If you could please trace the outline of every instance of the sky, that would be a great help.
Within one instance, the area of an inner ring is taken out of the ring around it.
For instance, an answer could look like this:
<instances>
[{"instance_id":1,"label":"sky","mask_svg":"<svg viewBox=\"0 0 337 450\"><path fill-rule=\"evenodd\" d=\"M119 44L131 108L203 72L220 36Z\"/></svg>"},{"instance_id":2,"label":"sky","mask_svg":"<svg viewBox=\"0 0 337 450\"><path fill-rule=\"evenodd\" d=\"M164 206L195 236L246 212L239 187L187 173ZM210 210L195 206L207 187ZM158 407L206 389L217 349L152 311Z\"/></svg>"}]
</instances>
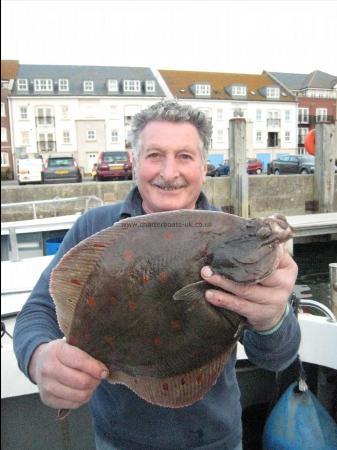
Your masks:
<instances>
[{"instance_id":1,"label":"sky","mask_svg":"<svg viewBox=\"0 0 337 450\"><path fill-rule=\"evenodd\" d=\"M238 73L260 73L264 70L280 72L307 73L317 69L337 76L337 0L295 0L291 1L219 0L147 0L122 1L112 0L1 0L1 59L16 59L22 64L46 64L153 67L159 69L167 69Z\"/></svg>"}]
</instances>

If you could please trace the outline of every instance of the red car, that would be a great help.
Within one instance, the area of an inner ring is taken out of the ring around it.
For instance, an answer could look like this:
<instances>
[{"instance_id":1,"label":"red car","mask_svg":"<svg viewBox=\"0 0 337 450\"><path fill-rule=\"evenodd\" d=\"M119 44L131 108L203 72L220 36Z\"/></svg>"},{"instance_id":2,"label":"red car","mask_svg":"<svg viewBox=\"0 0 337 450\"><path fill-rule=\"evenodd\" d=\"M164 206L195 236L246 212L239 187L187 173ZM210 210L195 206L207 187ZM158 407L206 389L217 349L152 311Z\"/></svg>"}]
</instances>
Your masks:
<instances>
[{"instance_id":1,"label":"red car","mask_svg":"<svg viewBox=\"0 0 337 450\"><path fill-rule=\"evenodd\" d=\"M99 154L96 172L94 176L98 181L102 181L108 179L132 179L132 165L130 155L128 151L106 151Z\"/></svg>"},{"instance_id":2,"label":"red car","mask_svg":"<svg viewBox=\"0 0 337 450\"><path fill-rule=\"evenodd\" d=\"M247 160L247 173L250 174L261 174L263 170L263 164L260 160L256 158L252 158Z\"/></svg>"}]
</instances>

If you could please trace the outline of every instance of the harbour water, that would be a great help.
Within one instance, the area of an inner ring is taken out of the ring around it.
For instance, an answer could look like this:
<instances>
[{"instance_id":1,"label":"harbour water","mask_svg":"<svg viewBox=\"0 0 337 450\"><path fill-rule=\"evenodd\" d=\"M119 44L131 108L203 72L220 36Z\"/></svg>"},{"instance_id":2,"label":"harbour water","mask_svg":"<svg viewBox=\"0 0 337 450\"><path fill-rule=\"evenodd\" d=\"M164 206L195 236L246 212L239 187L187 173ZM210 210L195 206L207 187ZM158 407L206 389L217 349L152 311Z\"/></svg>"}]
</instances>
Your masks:
<instances>
[{"instance_id":1,"label":"harbour water","mask_svg":"<svg viewBox=\"0 0 337 450\"><path fill-rule=\"evenodd\" d=\"M299 272L297 282L300 285L305 285L309 287L313 299L321 302L330 308L331 294L329 280L329 263L337 263L337 241L331 241L327 242L320 242L304 244L294 244L294 258L299 268Z\"/></svg>"}]
</instances>

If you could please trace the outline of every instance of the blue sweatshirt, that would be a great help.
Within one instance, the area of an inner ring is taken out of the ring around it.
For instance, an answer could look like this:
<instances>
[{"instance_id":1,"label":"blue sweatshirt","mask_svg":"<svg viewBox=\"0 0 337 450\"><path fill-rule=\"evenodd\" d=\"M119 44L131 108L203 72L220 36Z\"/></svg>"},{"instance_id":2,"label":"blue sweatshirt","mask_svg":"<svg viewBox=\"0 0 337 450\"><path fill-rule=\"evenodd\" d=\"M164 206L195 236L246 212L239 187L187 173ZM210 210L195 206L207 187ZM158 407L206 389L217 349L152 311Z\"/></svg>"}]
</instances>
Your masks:
<instances>
[{"instance_id":1,"label":"blue sweatshirt","mask_svg":"<svg viewBox=\"0 0 337 450\"><path fill-rule=\"evenodd\" d=\"M141 450L160 449L231 449L238 445L242 437L240 394L235 371L236 355L233 353L216 383L203 399L188 407L174 409L156 406L145 402L125 386L102 381L91 398L89 405L92 413L95 432L116 447L123 449ZM20 369L29 377L28 368L34 350L40 345L63 336L58 326L54 305L48 289L51 271L66 252L80 241L123 218L144 214L141 198L138 189L134 188L123 202L92 209L78 219L66 235L58 252L43 273L17 318L14 333L14 348ZM300 341L300 329L296 318L291 309L281 325L273 334L262 334L249 330L245 331L241 341L251 362L263 368L273 371L282 370L292 363L296 357ZM202 192L197 203L197 209L214 210Z\"/></svg>"}]
</instances>

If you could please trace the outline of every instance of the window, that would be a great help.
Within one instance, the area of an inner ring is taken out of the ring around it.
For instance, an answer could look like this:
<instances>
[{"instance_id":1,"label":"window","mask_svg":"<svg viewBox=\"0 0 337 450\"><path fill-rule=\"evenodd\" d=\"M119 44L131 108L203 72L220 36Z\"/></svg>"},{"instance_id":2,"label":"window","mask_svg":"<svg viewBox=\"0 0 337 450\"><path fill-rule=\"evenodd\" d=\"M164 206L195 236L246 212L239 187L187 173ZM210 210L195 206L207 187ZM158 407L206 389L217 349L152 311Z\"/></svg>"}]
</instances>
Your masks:
<instances>
[{"instance_id":1,"label":"window","mask_svg":"<svg viewBox=\"0 0 337 450\"><path fill-rule=\"evenodd\" d=\"M20 91L28 91L28 80L26 79L18 79L17 82L17 90Z\"/></svg>"},{"instance_id":2,"label":"window","mask_svg":"<svg viewBox=\"0 0 337 450\"><path fill-rule=\"evenodd\" d=\"M30 144L30 138L29 131L22 131L21 134L21 142L23 146L31 145Z\"/></svg>"},{"instance_id":3,"label":"window","mask_svg":"<svg viewBox=\"0 0 337 450\"><path fill-rule=\"evenodd\" d=\"M221 108L217 109L217 120L223 120L223 110L224 109Z\"/></svg>"},{"instance_id":4,"label":"window","mask_svg":"<svg viewBox=\"0 0 337 450\"><path fill-rule=\"evenodd\" d=\"M111 92L118 92L118 80L110 79L108 81L108 91Z\"/></svg>"},{"instance_id":5,"label":"window","mask_svg":"<svg viewBox=\"0 0 337 450\"><path fill-rule=\"evenodd\" d=\"M53 90L53 83L51 79L35 79L34 82L34 90L37 91L52 92Z\"/></svg>"},{"instance_id":6,"label":"window","mask_svg":"<svg viewBox=\"0 0 337 450\"><path fill-rule=\"evenodd\" d=\"M96 131L94 130L88 130L87 133L87 140L90 141L95 141L96 139Z\"/></svg>"},{"instance_id":7,"label":"window","mask_svg":"<svg viewBox=\"0 0 337 450\"><path fill-rule=\"evenodd\" d=\"M39 150L44 151L52 151L56 150L56 146L55 144L54 137L53 133L49 133L45 132L46 133L39 133L38 138L39 136L39 140L38 144Z\"/></svg>"},{"instance_id":8,"label":"window","mask_svg":"<svg viewBox=\"0 0 337 450\"><path fill-rule=\"evenodd\" d=\"M25 106L21 106L20 109L20 119L23 120L27 120L28 118L28 108Z\"/></svg>"},{"instance_id":9,"label":"window","mask_svg":"<svg viewBox=\"0 0 337 450\"><path fill-rule=\"evenodd\" d=\"M52 125L53 123L53 117L52 108L46 107L40 107L42 108L37 108L37 124L40 125Z\"/></svg>"},{"instance_id":10,"label":"window","mask_svg":"<svg viewBox=\"0 0 337 450\"><path fill-rule=\"evenodd\" d=\"M195 87L195 95L202 96L210 96L211 94L211 86L208 84L196 84Z\"/></svg>"},{"instance_id":11,"label":"window","mask_svg":"<svg viewBox=\"0 0 337 450\"><path fill-rule=\"evenodd\" d=\"M83 90L86 92L93 92L94 90L94 85L93 81L89 81L87 80L83 82Z\"/></svg>"},{"instance_id":12,"label":"window","mask_svg":"<svg viewBox=\"0 0 337 450\"><path fill-rule=\"evenodd\" d=\"M316 108L316 121L318 122L322 122L327 121L327 108Z\"/></svg>"},{"instance_id":13,"label":"window","mask_svg":"<svg viewBox=\"0 0 337 450\"><path fill-rule=\"evenodd\" d=\"M4 89L8 89L9 87L9 81L7 80L1 80L1 88Z\"/></svg>"},{"instance_id":14,"label":"window","mask_svg":"<svg viewBox=\"0 0 337 450\"><path fill-rule=\"evenodd\" d=\"M266 93L266 97L275 99L280 97L280 92L279 88L275 87L267 87Z\"/></svg>"},{"instance_id":15,"label":"window","mask_svg":"<svg viewBox=\"0 0 337 450\"><path fill-rule=\"evenodd\" d=\"M307 127L302 127L298 129L299 133L299 137L298 144L303 145L304 143L305 138L309 131L309 128Z\"/></svg>"},{"instance_id":16,"label":"window","mask_svg":"<svg viewBox=\"0 0 337 450\"><path fill-rule=\"evenodd\" d=\"M68 119L69 117L69 109L68 105L61 105L62 120L63 119Z\"/></svg>"},{"instance_id":17,"label":"window","mask_svg":"<svg viewBox=\"0 0 337 450\"><path fill-rule=\"evenodd\" d=\"M9 166L9 160L8 153L6 152L1 152L1 166Z\"/></svg>"},{"instance_id":18,"label":"window","mask_svg":"<svg viewBox=\"0 0 337 450\"><path fill-rule=\"evenodd\" d=\"M298 122L303 124L304 123L309 123L309 108L298 108Z\"/></svg>"},{"instance_id":19,"label":"window","mask_svg":"<svg viewBox=\"0 0 337 450\"><path fill-rule=\"evenodd\" d=\"M285 131L285 142L290 142L291 140L291 135L290 131Z\"/></svg>"},{"instance_id":20,"label":"window","mask_svg":"<svg viewBox=\"0 0 337 450\"><path fill-rule=\"evenodd\" d=\"M1 142L7 142L7 129L5 127L1 127Z\"/></svg>"},{"instance_id":21,"label":"window","mask_svg":"<svg viewBox=\"0 0 337 450\"><path fill-rule=\"evenodd\" d=\"M146 80L145 83L145 89L146 93L154 93L155 91L155 81L151 80Z\"/></svg>"},{"instance_id":22,"label":"window","mask_svg":"<svg viewBox=\"0 0 337 450\"><path fill-rule=\"evenodd\" d=\"M64 130L63 133L63 144L70 144L70 131L68 130Z\"/></svg>"},{"instance_id":23,"label":"window","mask_svg":"<svg viewBox=\"0 0 337 450\"><path fill-rule=\"evenodd\" d=\"M141 90L141 84L139 80L124 80L123 85L123 90L126 92L140 92Z\"/></svg>"},{"instance_id":24,"label":"window","mask_svg":"<svg viewBox=\"0 0 337 450\"><path fill-rule=\"evenodd\" d=\"M290 110L286 110L285 113L285 121L289 122L291 117L291 113Z\"/></svg>"},{"instance_id":25,"label":"window","mask_svg":"<svg viewBox=\"0 0 337 450\"><path fill-rule=\"evenodd\" d=\"M261 121L262 119L262 111L260 110L256 110L256 121Z\"/></svg>"},{"instance_id":26,"label":"window","mask_svg":"<svg viewBox=\"0 0 337 450\"><path fill-rule=\"evenodd\" d=\"M246 96L247 91L246 86L233 86L232 89L232 95L235 96Z\"/></svg>"},{"instance_id":27,"label":"window","mask_svg":"<svg viewBox=\"0 0 337 450\"><path fill-rule=\"evenodd\" d=\"M217 142L220 143L224 141L224 130L220 129L222 130L217 130Z\"/></svg>"},{"instance_id":28,"label":"window","mask_svg":"<svg viewBox=\"0 0 337 450\"><path fill-rule=\"evenodd\" d=\"M256 141L257 143L261 143L262 141L262 131L257 131L256 134Z\"/></svg>"},{"instance_id":29,"label":"window","mask_svg":"<svg viewBox=\"0 0 337 450\"><path fill-rule=\"evenodd\" d=\"M112 143L116 143L119 142L118 130L112 130L111 133L111 141Z\"/></svg>"},{"instance_id":30,"label":"window","mask_svg":"<svg viewBox=\"0 0 337 450\"><path fill-rule=\"evenodd\" d=\"M69 91L69 80L67 79L59 79L58 85L59 87L59 91Z\"/></svg>"}]
</instances>

